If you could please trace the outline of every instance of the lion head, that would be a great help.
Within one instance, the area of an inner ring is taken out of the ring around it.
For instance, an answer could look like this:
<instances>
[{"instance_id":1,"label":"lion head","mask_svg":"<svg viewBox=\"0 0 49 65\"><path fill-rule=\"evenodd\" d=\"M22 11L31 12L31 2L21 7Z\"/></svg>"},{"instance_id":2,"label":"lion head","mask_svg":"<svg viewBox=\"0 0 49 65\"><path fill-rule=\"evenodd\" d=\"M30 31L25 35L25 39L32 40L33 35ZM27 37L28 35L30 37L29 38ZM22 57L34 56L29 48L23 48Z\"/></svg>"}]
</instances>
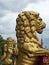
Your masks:
<instances>
[{"instance_id":1,"label":"lion head","mask_svg":"<svg viewBox=\"0 0 49 65\"><path fill-rule=\"evenodd\" d=\"M26 34L31 37L33 36L31 35L35 32L42 33L42 32L46 25L43 21L41 17L40 18L39 13L32 11L24 11L22 12L18 15L18 16L16 20L17 24L16 25L16 29L17 33L16 31L17 35L18 38L25 36L23 35Z\"/></svg>"},{"instance_id":2,"label":"lion head","mask_svg":"<svg viewBox=\"0 0 49 65\"><path fill-rule=\"evenodd\" d=\"M9 37L7 39L7 45L10 46L15 46L16 44L16 42L13 38Z\"/></svg>"},{"instance_id":3,"label":"lion head","mask_svg":"<svg viewBox=\"0 0 49 65\"><path fill-rule=\"evenodd\" d=\"M26 22L24 19L24 25L27 25L25 26L29 25L30 27L30 29L28 26L28 30L29 28L31 32L33 33L35 31L39 32L37 33L42 33L43 29L47 26L46 25L43 21L41 17L40 17L38 12L30 11L26 11L21 13L24 13L25 16L23 17L25 20L27 18ZM26 15L26 18L25 17ZM27 22L27 20L28 20L28 21ZM27 30L26 29L26 31L27 31Z\"/></svg>"},{"instance_id":4,"label":"lion head","mask_svg":"<svg viewBox=\"0 0 49 65\"><path fill-rule=\"evenodd\" d=\"M31 22L32 27L31 25L32 32L33 30L38 32L38 33L42 33L44 28L46 27L46 24L45 24L40 16L36 17L38 18L34 17L36 18L32 21ZM34 25L35 26L32 25L33 23ZM33 29L33 28L34 28L35 29Z\"/></svg>"}]
</instances>

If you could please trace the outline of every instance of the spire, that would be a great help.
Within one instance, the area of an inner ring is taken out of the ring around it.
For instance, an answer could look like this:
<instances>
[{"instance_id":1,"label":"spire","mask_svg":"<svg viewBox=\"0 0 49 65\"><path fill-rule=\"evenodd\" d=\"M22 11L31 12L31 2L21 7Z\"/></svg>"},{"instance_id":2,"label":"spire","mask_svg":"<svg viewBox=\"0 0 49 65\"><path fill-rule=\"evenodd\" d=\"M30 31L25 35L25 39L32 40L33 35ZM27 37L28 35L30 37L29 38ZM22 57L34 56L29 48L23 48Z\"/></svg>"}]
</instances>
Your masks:
<instances>
[{"instance_id":1,"label":"spire","mask_svg":"<svg viewBox=\"0 0 49 65\"><path fill-rule=\"evenodd\" d=\"M43 49L43 38L41 38L41 46Z\"/></svg>"}]
</instances>

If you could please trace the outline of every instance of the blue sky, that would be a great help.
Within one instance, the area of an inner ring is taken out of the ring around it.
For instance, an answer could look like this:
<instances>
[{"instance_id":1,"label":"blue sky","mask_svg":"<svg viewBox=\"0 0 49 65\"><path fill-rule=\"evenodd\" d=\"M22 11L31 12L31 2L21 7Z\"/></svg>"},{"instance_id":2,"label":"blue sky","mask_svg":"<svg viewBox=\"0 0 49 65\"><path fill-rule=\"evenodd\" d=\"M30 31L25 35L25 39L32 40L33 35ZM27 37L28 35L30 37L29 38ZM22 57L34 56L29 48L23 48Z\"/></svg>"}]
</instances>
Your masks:
<instances>
[{"instance_id":1,"label":"blue sky","mask_svg":"<svg viewBox=\"0 0 49 65\"><path fill-rule=\"evenodd\" d=\"M41 17L42 17L44 22L46 23L46 27L44 31L41 35L38 35L38 36L41 40L41 37L43 37L45 42L45 39L49 39L49 0L20 0L22 1L18 0L0 0L0 35L1 35L6 39L8 37L14 37L12 38L16 39L16 35L15 34L17 33L15 33L16 19L18 14L22 11L27 10L31 10L39 12ZM48 42L44 44L47 46L48 46L49 49L49 43Z\"/></svg>"}]
</instances>

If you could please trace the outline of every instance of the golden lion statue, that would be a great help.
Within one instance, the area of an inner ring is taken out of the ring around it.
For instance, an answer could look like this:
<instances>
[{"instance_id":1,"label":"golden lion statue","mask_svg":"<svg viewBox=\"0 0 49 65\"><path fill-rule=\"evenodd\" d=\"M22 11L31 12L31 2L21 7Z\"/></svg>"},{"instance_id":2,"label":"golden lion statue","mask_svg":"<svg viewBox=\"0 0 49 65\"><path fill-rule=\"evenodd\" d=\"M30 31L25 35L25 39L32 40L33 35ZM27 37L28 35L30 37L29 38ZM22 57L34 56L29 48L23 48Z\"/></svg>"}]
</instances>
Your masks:
<instances>
[{"instance_id":1,"label":"golden lion statue","mask_svg":"<svg viewBox=\"0 0 49 65\"><path fill-rule=\"evenodd\" d=\"M37 63L39 60L38 56L39 57L40 56L48 56L49 55L49 51L45 49L41 48L41 45L36 34L36 32L41 34L43 31L43 30L46 26L46 25L43 21L41 17L40 18L39 13L32 11L23 11L25 12L21 12L18 16L16 20L16 27L15 31L16 29L17 43L17 47L19 51L17 57L16 65L37 65Z\"/></svg>"},{"instance_id":2,"label":"golden lion statue","mask_svg":"<svg viewBox=\"0 0 49 65\"><path fill-rule=\"evenodd\" d=\"M15 52L17 50L13 47L16 45L16 41L10 37L7 39L7 42L4 46L4 54L1 59L2 63L2 65L8 65L12 64L12 56Z\"/></svg>"},{"instance_id":3,"label":"golden lion statue","mask_svg":"<svg viewBox=\"0 0 49 65\"><path fill-rule=\"evenodd\" d=\"M46 25L43 21L41 17L40 18L39 13L32 11L23 11L25 12L21 12L18 16L16 20L16 26L15 31L16 29L17 43L17 48L13 46L16 46L16 44L14 40L10 38L6 39L9 41L7 43L9 44L5 44L4 47L4 54L2 58L3 61L4 59L7 64L5 65L11 65L12 61L12 55L14 55L15 56L14 63L13 65L38 65L39 62L41 57L45 56L49 56L49 51L45 49L41 48L41 43L40 43L36 33L37 33L41 34L43 31L43 30L46 26Z\"/></svg>"}]
</instances>

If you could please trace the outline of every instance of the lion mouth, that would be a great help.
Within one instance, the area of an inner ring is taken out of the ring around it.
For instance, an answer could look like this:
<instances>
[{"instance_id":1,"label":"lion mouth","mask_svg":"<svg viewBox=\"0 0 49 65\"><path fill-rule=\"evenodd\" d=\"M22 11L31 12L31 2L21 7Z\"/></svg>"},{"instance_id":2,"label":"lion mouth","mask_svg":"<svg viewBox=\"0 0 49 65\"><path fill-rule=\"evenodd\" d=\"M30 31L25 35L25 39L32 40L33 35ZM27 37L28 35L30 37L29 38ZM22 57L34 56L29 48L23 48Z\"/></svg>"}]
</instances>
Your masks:
<instances>
[{"instance_id":1,"label":"lion mouth","mask_svg":"<svg viewBox=\"0 0 49 65\"><path fill-rule=\"evenodd\" d=\"M43 28L44 27L40 28L43 29Z\"/></svg>"},{"instance_id":2,"label":"lion mouth","mask_svg":"<svg viewBox=\"0 0 49 65\"><path fill-rule=\"evenodd\" d=\"M41 34L43 32L43 28L41 28L36 31Z\"/></svg>"}]
</instances>

